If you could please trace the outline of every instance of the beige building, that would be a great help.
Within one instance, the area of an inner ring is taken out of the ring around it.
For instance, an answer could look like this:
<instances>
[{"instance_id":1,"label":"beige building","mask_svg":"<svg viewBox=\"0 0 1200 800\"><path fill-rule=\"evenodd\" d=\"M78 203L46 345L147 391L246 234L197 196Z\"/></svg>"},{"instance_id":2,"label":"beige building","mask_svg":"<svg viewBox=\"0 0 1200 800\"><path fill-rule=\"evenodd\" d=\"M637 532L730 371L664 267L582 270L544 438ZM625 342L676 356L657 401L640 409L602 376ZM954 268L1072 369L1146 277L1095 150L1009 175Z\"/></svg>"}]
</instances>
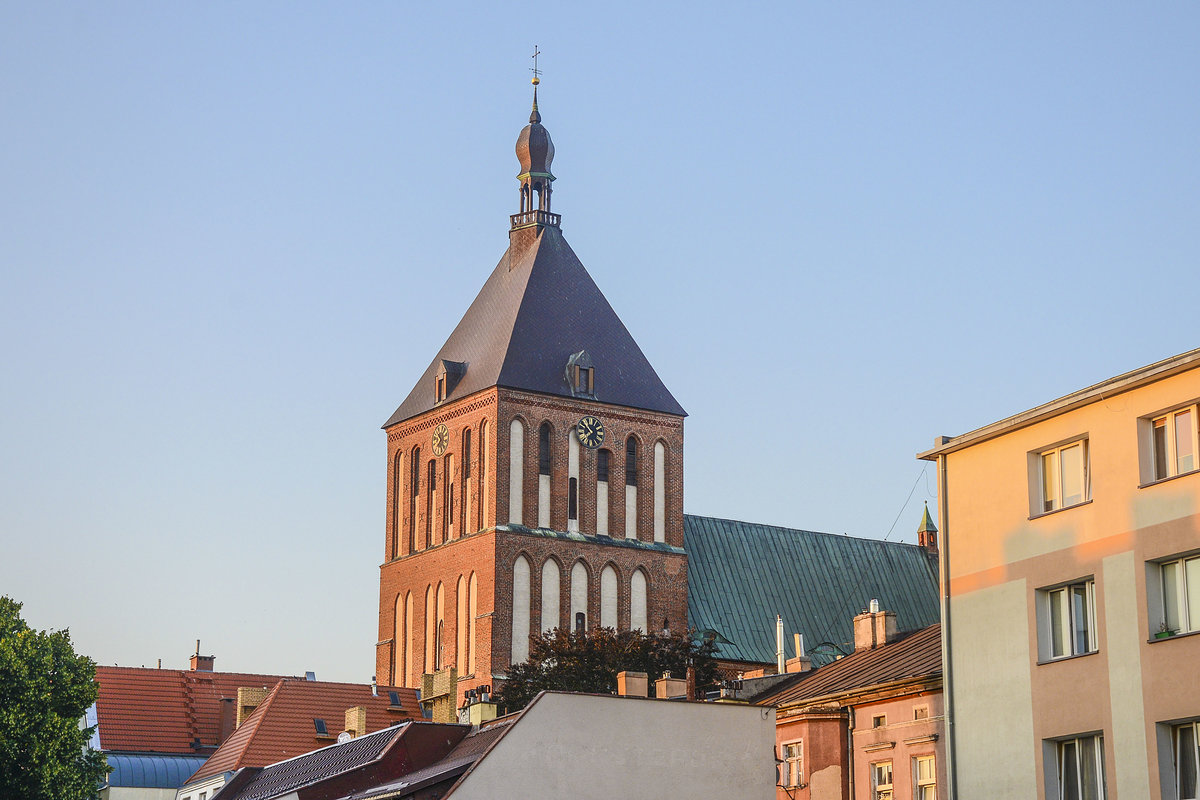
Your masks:
<instances>
[{"instance_id":1,"label":"beige building","mask_svg":"<svg viewBox=\"0 0 1200 800\"><path fill-rule=\"evenodd\" d=\"M942 546L941 559L949 780L956 797L1091 798L1196 798L1200 700L1200 554L1200 444L1197 440L1200 393L1200 349L1116 377L958 437L942 437L919 458L938 462Z\"/></svg>"}]
</instances>

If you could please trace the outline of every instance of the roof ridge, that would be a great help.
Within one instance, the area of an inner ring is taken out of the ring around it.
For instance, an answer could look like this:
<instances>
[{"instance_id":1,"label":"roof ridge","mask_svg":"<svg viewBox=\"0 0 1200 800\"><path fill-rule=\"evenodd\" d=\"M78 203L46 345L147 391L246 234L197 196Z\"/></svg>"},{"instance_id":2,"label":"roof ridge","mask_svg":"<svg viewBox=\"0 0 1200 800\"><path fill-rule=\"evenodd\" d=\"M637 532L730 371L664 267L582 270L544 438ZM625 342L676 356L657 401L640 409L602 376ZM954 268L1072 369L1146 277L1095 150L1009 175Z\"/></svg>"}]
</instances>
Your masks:
<instances>
[{"instance_id":1,"label":"roof ridge","mask_svg":"<svg viewBox=\"0 0 1200 800\"><path fill-rule=\"evenodd\" d=\"M684 517L688 517L733 523L739 525L770 529L787 533L800 533L842 539L851 539L859 541L901 546L906 547L920 547L920 545L911 543L845 533L840 534L824 531L818 531L775 524L749 521L717 516L694 514L685 512Z\"/></svg>"}]
</instances>

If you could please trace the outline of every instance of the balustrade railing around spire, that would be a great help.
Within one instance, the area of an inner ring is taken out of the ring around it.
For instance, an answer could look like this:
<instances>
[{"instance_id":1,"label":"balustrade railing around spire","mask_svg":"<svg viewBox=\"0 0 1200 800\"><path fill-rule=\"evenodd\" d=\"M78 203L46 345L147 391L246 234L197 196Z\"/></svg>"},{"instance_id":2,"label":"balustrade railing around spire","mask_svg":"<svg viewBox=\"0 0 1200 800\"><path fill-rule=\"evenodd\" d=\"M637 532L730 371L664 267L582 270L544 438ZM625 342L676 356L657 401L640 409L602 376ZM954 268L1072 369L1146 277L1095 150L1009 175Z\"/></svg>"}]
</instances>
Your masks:
<instances>
[{"instance_id":1,"label":"balustrade railing around spire","mask_svg":"<svg viewBox=\"0 0 1200 800\"><path fill-rule=\"evenodd\" d=\"M537 225L544 225L560 227L561 215L541 210L532 210L510 215L511 227L514 230L521 228Z\"/></svg>"}]
</instances>

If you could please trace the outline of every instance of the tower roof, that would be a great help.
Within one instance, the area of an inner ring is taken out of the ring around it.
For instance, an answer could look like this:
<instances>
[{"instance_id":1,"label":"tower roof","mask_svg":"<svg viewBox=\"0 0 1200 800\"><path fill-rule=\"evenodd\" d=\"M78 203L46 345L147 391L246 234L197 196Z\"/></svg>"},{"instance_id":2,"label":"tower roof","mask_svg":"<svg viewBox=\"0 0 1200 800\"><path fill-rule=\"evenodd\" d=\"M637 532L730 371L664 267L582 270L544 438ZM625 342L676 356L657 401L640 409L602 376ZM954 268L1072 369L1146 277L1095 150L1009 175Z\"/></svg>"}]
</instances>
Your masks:
<instances>
[{"instance_id":1,"label":"tower roof","mask_svg":"<svg viewBox=\"0 0 1200 800\"><path fill-rule=\"evenodd\" d=\"M928 509L928 503L926 502L922 519L917 533L923 533L927 532L936 533L938 530L932 519Z\"/></svg>"},{"instance_id":2,"label":"tower roof","mask_svg":"<svg viewBox=\"0 0 1200 800\"><path fill-rule=\"evenodd\" d=\"M513 231L508 249L461 320L405 400L383 426L388 427L428 411L437 404L433 382L444 360L465 365L460 378L448 392L445 400L453 400L493 386L512 388L573 398L566 367L572 356L586 350L595 366L594 399L600 402L685 416L686 412L675 400L558 229L548 224Z\"/></svg>"},{"instance_id":3,"label":"tower roof","mask_svg":"<svg viewBox=\"0 0 1200 800\"><path fill-rule=\"evenodd\" d=\"M524 127L519 135L515 148L521 171L517 177L532 176L542 177L552 181L555 179L550 170L554 155L554 146L548 131L542 124L537 101L537 89L535 85L533 104L528 124Z\"/></svg>"}]
</instances>

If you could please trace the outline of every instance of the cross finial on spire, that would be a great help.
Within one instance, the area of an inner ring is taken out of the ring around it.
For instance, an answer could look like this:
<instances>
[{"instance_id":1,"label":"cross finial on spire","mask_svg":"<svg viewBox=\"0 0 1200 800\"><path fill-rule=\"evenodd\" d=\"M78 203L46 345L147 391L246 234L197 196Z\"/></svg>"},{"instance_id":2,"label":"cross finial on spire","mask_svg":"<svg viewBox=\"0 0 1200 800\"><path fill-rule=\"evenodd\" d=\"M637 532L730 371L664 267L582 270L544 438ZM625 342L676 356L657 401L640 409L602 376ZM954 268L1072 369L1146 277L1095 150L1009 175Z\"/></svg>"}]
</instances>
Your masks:
<instances>
[{"instance_id":1,"label":"cross finial on spire","mask_svg":"<svg viewBox=\"0 0 1200 800\"><path fill-rule=\"evenodd\" d=\"M537 60L540 54L537 45L535 44L534 52L531 58L533 59L534 65L531 69L533 73L532 84L536 87L540 82L540 76L542 73L538 68L538 62Z\"/></svg>"}]
</instances>

